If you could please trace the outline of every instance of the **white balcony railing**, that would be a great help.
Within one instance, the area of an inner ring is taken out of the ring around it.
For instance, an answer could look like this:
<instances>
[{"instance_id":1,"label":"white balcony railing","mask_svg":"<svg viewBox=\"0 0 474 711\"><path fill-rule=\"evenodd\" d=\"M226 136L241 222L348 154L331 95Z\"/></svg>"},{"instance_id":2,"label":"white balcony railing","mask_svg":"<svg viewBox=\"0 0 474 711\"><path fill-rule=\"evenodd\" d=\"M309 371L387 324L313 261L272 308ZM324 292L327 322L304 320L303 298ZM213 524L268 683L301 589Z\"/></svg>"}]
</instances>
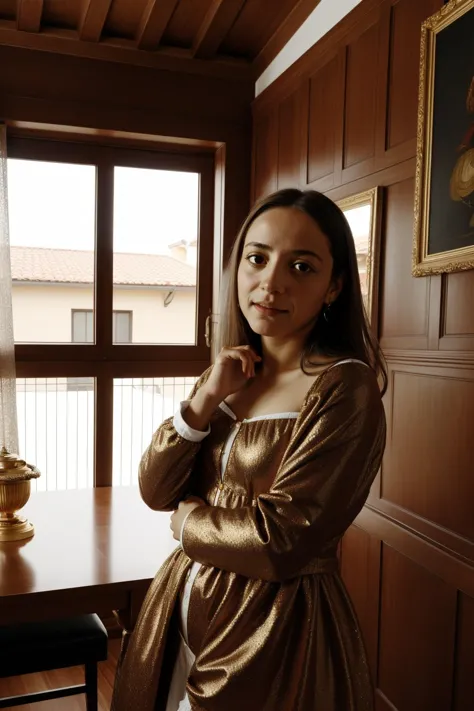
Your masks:
<instances>
[{"instance_id":1,"label":"white balcony railing","mask_svg":"<svg viewBox=\"0 0 474 711\"><path fill-rule=\"evenodd\" d=\"M17 400L20 456L29 462L35 464L43 475L31 484L37 491L85 488L94 486L94 419L95 401L94 378L17 378ZM113 454L113 486L122 486L136 483L140 458L151 439L153 433L162 422L176 411L180 401L186 398L196 380L195 376L194 377L146 378L116 379L114 383Z\"/></svg>"}]
</instances>

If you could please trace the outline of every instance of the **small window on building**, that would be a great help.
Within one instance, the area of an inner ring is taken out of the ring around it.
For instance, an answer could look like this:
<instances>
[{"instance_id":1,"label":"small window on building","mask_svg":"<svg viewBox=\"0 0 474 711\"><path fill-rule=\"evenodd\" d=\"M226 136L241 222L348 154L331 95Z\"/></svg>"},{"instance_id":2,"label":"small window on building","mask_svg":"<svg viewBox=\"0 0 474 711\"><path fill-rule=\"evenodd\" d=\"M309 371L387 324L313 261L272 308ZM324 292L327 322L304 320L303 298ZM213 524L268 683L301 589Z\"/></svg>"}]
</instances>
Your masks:
<instances>
[{"instance_id":1,"label":"small window on building","mask_svg":"<svg viewBox=\"0 0 474 711\"><path fill-rule=\"evenodd\" d=\"M132 311L113 311L113 342L117 344L122 343L132 343Z\"/></svg>"},{"instance_id":2,"label":"small window on building","mask_svg":"<svg viewBox=\"0 0 474 711\"><path fill-rule=\"evenodd\" d=\"M93 310L72 310L72 343L94 343L94 333Z\"/></svg>"},{"instance_id":3,"label":"small window on building","mask_svg":"<svg viewBox=\"0 0 474 711\"><path fill-rule=\"evenodd\" d=\"M93 317L93 310L72 310L72 343L94 343ZM113 342L117 344L122 343L132 343L132 311L113 311Z\"/></svg>"}]
</instances>

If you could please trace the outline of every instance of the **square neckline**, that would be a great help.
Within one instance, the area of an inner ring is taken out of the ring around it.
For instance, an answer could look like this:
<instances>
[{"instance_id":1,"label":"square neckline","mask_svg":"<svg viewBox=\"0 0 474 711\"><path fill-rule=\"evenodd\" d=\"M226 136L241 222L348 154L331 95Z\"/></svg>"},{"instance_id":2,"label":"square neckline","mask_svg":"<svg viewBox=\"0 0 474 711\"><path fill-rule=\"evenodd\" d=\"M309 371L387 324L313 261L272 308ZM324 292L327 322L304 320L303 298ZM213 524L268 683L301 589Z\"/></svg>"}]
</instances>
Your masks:
<instances>
[{"instance_id":1,"label":"square neckline","mask_svg":"<svg viewBox=\"0 0 474 711\"><path fill-rule=\"evenodd\" d=\"M291 411L287 412L269 413L239 420L237 416L228 404L224 400L219 404L219 408L229 416L237 424L246 424L257 421L283 419L297 419L303 410L315 386L323 375L336 366L351 362L359 363L369 368L368 364L359 359L350 358L339 361L330 365L319 374L309 388L306 394L300 411L294 412Z\"/></svg>"}]
</instances>

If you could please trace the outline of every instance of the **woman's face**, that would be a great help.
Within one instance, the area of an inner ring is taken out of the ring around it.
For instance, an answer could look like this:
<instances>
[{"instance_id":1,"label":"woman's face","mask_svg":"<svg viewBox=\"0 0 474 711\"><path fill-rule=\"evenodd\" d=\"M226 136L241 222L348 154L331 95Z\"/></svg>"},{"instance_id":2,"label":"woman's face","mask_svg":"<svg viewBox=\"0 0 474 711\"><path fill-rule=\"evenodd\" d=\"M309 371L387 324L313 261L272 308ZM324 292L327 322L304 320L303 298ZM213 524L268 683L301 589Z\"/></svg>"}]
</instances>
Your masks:
<instances>
[{"instance_id":1,"label":"woman's face","mask_svg":"<svg viewBox=\"0 0 474 711\"><path fill-rule=\"evenodd\" d=\"M332 280L333 260L330 251L329 241L312 218L296 208L271 208L254 220L247 233L237 276L239 306L244 316L255 333L265 337L287 338L306 335L311 329L325 303L332 302L340 292L340 284L335 285Z\"/></svg>"}]
</instances>

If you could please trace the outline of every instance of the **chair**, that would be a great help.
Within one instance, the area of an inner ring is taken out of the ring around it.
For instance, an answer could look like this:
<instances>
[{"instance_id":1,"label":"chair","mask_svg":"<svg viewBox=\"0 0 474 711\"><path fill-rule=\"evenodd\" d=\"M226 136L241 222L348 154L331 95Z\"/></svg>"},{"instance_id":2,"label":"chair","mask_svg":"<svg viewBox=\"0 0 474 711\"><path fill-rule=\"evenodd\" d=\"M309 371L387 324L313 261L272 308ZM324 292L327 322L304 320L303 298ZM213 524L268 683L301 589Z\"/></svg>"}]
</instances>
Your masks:
<instances>
[{"instance_id":1,"label":"chair","mask_svg":"<svg viewBox=\"0 0 474 711\"><path fill-rule=\"evenodd\" d=\"M0 709L85 693L87 711L97 711L98 706L97 683L97 662L107 659L108 638L106 629L97 615L91 614L67 619L30 623L0 627L0 678L47 671L81 665L85 667L85 684L4 698L0 698Z\"/></svg>"}]
</instances>

